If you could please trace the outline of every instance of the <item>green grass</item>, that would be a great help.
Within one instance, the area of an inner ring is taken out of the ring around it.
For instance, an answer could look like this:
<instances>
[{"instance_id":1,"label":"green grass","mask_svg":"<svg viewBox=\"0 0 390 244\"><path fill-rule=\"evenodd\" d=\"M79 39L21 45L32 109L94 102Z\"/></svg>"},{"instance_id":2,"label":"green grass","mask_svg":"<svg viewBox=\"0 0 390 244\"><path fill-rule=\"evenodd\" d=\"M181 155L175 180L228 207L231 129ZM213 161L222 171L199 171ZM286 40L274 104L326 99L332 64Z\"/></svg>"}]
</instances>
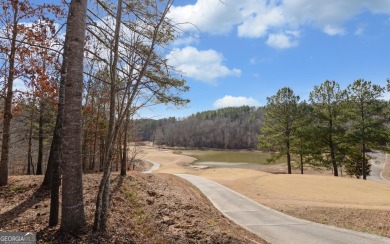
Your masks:
<instances>
[{"instance_id":1,"label":"green grass","mask_svg":"<svg viewBox=\"0 0 390 244\"><path fill-rule=\"evenodd\" d=\"M17 192L19 193L27 191L29 188L28 186L13 185L13 187L12 185L10 189L11 191L12 192Z\"/></svg>"},{"instance_id":2,"label":"green grass","mask_svg":"<svg viewBox=\"0 0 390 244\"><path fill-rule=\"evenodd\" d=\"M262 165L269 164L266 159L271 157L271 154L262 152L254 151L224 151L202 150L181 150L181 154L194 157L198 159L196 162L215 162L238 163L243 163L264 164ZM275 162L275 164L284 163L285 160L282 158Z\"/></svg>"},{"instance_id":3,"label":"green grass","mask_svg":"<svg viewBox=\"0 0 390 244\"><path fill-rule=\"evenodd\" d=\"M138 202L138 198L137 194L136 194L131 191L129 191L125 193L126 198L132 202L132 203L136 203Z\"/></svg>"}]
</instances>

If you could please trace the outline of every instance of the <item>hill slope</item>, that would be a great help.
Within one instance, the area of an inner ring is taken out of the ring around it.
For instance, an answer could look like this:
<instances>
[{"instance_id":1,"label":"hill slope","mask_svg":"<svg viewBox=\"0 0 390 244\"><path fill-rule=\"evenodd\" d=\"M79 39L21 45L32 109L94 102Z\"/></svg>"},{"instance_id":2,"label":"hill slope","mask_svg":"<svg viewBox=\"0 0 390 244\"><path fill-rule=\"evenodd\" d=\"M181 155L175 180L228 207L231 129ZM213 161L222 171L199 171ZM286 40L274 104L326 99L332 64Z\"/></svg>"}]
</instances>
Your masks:
<instances>
[{"instance_id":1,"label":"hill slope","mask_svg":"<svg viewBox=\"0 0 390 244\"><path fill-rule=\"evenodd\" d=\"M146 141L153 141L158 145L162 145L182 147L200 147L230 149L241 149L256 148L257 140L261 123L263 119L263 108L259 108L246 106L240 107L232 107L209 111L201 112L182 119L171 118L158 120L144 120L138 121L139 127L139 139Z\"/></svg>"},{"instance_id":2,"label":"hill slope","mask_svg":"<svg viewBox=\"0 0 390 244\"><path fill-rule=\"evenodd\" d=\"M84 186L85 208L88 225L75 236L61 236L57 228L47 228L49 209L49 194L37 190L43 178L39 176L11 176L9 186L0 188L0 231L32 231L37 233L39 239L46 242L59 241L69 243L185 243L264 243L261 239L245 230L233 224L214 208L210 202L196 189L189 183L173 175L161 174L144 174L131 171L128 176L121 179L117 174L113 175L112 189L113 193L108 223L108 232L102 235L97 235L91 230L95 206L95 198L101 175L94 174L84 175Z\"/></svg>"}]
</instances>

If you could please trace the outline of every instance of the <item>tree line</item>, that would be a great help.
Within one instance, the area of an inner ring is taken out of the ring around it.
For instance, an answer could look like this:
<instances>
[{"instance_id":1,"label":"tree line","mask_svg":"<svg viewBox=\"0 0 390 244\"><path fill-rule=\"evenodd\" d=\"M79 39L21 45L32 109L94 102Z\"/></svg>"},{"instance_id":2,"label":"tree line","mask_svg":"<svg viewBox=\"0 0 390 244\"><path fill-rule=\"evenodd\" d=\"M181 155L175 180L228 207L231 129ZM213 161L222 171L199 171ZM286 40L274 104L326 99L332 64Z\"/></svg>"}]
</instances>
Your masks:
<instances>
[{"instance_id":1,"label":"tree line","mask_svg":"<svg viewBox=\"0 0 390 244\"><path fill-rule=\"evenodd\" d=\"M335 81L326 81L319 86L315 86L309 97L309 102L301 101L291 88L285 87L279 90L276 95L267 98L267 104L265 108L264 122L261 126L259 138L259 149L274 152L272 160L285 156L287 160L288 173L291 174L291 164L292 160L299 162L303 174L303 165L320 166L332 169L334 176L339 176L339 170L344 169L348 175L365 178L370 174L369 151L374 149L387 151L390 137L389 130L389 103L382 99L385 88L362 79L355 81L345 89L341 89L339 84Z\"/></svg>"},{"instance_id":2,"label":"tree line","mask_svg":"<svg viewBox=\"0 0 390 244\"><path fill-rule=\"evenodd\" d=\"M173 1L133 1L127 0L90 2L86 0L73 0L68 3L64 1L60 4L39 4L26 0L8 0L0 2L0 83L2 87L0 107L2 112L1 128L2 132L0 170L0 187L8 184L9 168L14 173L37 174L45 174L42 187L51 190L51 199L49 225L54 226L58 224L59 209L61 209L61 231L68 232L79 229L86 223L84 213L82 175L87 172L103 172L101 183L97 193L94 231L105 231L110 202L110 171L117 170L124 176L128 167L130 148L128 142L132 140L134 127L133 116L141 107L158 103L170 103L178 106L188 103L181 95L188 90L185 80L181 79L173 67L169 66L166 59L167 46L171 44L180 32L180 26L171 22L167 15ZM59 206L59 186L62 186L62 200ZM23 156L16 157L15 153Z\"/></svg>"},{"instance_id":3,"label":"tree line","mask_svg":"<svg viewBox=\"0 0 390 244\"><path fill-rule=\"evenodd\" d=\"M157 120L147 120L139 121L139 139L151 141L158 145L164 145L172 147L207 148L234 149L255 149L257 144L257 137L259 133L260 125L263 119L263 108L259 108L246 106L236 108L232 107L210 111L200 112L183 119L172 118Z\"/></svg>"}]
</instances>

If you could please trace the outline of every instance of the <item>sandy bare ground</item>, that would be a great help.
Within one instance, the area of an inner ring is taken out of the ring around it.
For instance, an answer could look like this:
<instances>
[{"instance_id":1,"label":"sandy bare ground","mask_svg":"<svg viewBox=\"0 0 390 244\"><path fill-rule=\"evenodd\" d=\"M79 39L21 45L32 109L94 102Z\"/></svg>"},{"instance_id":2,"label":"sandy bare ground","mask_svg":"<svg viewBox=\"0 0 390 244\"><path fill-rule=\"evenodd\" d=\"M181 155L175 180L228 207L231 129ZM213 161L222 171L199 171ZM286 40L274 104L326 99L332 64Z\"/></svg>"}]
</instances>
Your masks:
<instances>
[{"instance_id":1,"label":"sandy bare ground","mask_svg":"<svg viewBox=\"0 0 390 244\"><path fill-rule=\"evenodd\" d=\"M161 150L151 147L145 147L146 159L161 163L161 167L156 173L186 173L198 175L215 181L232 189L260 203L288 214L318 222L386 236L390 236L390 225L387 220L390 216L390 185L344 177L335 177L328 175L272 174L256 170L232 168L193 169L189 165L195 158L176 154L169 150ZM389 166L382 176L386 177L390 176Z\"/></svg>"}]
</instances>

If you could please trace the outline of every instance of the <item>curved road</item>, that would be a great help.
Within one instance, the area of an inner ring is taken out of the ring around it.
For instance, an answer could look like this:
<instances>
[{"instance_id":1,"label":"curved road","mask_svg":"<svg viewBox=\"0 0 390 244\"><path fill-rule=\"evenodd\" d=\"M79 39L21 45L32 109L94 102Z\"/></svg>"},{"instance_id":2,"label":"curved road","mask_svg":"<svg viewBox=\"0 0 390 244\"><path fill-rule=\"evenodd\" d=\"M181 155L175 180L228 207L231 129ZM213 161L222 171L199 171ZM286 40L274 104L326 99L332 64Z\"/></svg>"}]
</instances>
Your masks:
<instances>
[{"instance_id":1,"label":"curved road","mask_svg":"<svg viewBox=\"0 0 390 244\"><path fill-rule=\"evenodd\" d=\"M197 187L204 193L217 209L234 222L250 231L271 243L315 243L317 244L324 243L390 243L390 239L378 236L320 224L292 217L281 213L264 206L230 189L210 180L197 176L186 174L177 174L177 176L187 180Z\"/></svg>"},{"instance_id":2,"label":"curved road","mask_svg":"<svg viewBox=\"0 0 390 244\"><path fill-rule=\"evenodd\" d=\"M152 167L148 170L143 172L144 173L152 173L154 171L158 170L160 168L160 164L156 162L150 160L144 159L143 160L148 162L151 163L152 163Z\"/></svg>"},{"instance_id":3,"label":"curved road","mask_svg":"<svg viewBox=\"0 0 390 244\"><path fill-rule=\"evenodd\" d=\"M390 184L390 181L386 179L382 176L382 172L385 166L387 159L388 155L387 154L375 152L376 153L370 153L370 156L374 157L370 160L371 164L371 171L370 176L367 176L367 179L373 181L380 182L378 183Z\"/></svg>"}]
</instances>

